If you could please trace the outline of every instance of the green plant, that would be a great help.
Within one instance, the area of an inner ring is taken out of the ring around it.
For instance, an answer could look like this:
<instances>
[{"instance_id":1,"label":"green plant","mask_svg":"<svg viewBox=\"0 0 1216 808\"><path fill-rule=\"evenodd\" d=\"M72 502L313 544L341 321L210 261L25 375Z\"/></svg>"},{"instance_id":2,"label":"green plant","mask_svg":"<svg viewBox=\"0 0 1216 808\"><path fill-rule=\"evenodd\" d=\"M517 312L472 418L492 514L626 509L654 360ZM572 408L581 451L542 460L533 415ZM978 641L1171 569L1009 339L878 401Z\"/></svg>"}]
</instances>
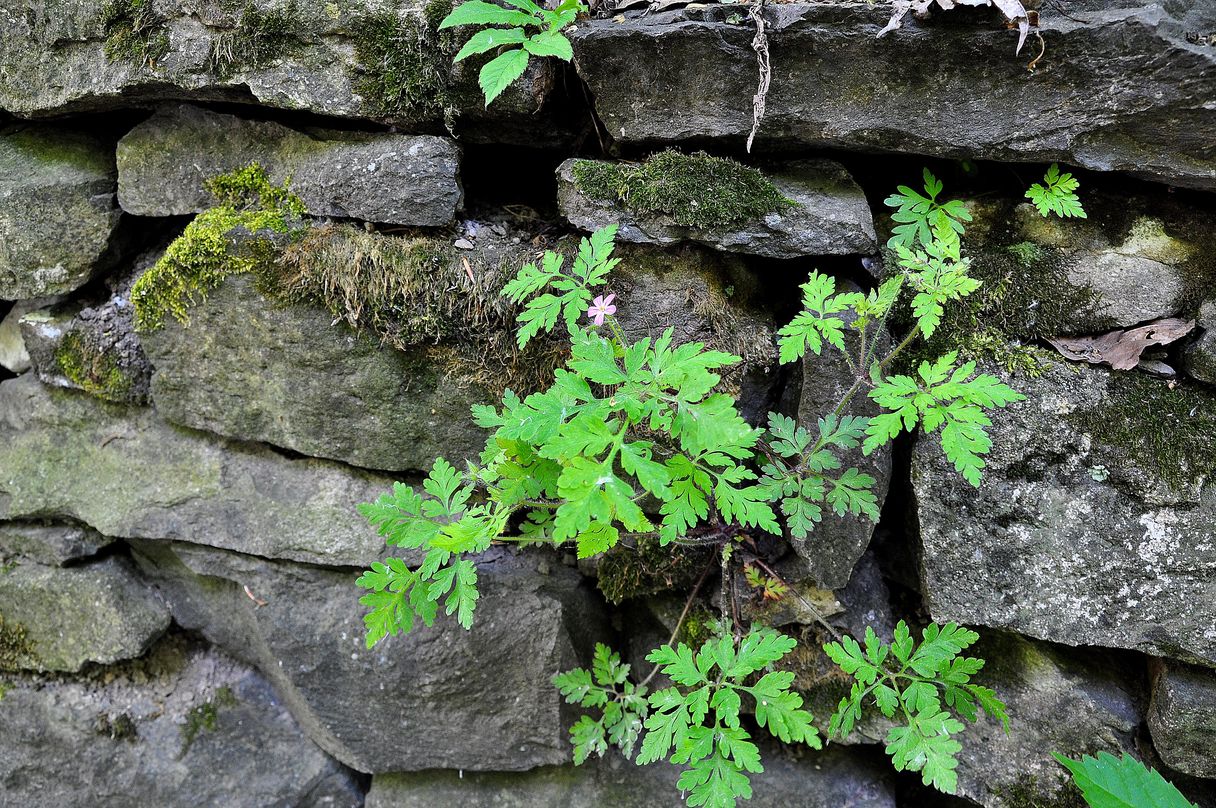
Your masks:
<instances>
[{"instance_id":1,"label":"green plant","mask_svg":"<svg viewBox=\"0 0 1216 808\"><path fill-rule=\"evenodd\" d=\"M507 390L501 407L475 406L474 421L493 432L479 461L461 471L439 457L418 492L404 483L359 510L390 545L423 553L417 567L396 556L375 563L360 576L368 645L437 619L440 607L468 629L479 607L475 556L495 542L573 544L580 559L649 541L713 552L683 612L715 564L720 567L722 616L699 649L677 642L684 616L667 643L646 657L656 668L637 683L608 647L598 647L591 671L576 669L554 679L568 701L602 712L579 720L571 732L578 762L613 745L645 764L662 758L690 768L679 779L691 805L729 806L751 793L747 774L763 771L741 703L752 696L752 720L785 743L820 743L800 696L788 690L794 675L770 669L795 647L795 641L762 626L742 627L733 616L736 574L743 558L744 579L771 599L789 594L786 582L747 571L753 534L808 536L825 510L878 519L873 478L842 462L845 451L874 452L905 430L940 431L943 451L970 482L977 484L989 444L985 411L1022 399L1016 392L951 353L922 364L916 377L888 374L887 368L914 340L932 335L944 308L975 290L954 224L937 219L922 241L898 249L900 270L871 292L836 292L834 280L815 271L804 286L804 311L780 332L781 360L788 363L830 347L845 354L855 378L836 406L810 429L773 412L766 431L747 424L731 396L716 391L722 370L741 359L698 343L674 344L674 329L631 343L616 321L615 296L596 294L616 264L613 226L585 237L571 266L556 252L523 267L502 293L521 307L519 346L562 324L570 337L571 355L548 389L522 398ZM868 631L864 656L856 642L842 636L824 649L859 683L831 731L847 735L865 696L873 695L882 711L901 709L907 722L887 739L896 767L923 771L927 782L950 792L959 723L941 704L972 720L978 706L1003 719L1004 707L990 691L969 682L983 662L957 656L977 635L954 625L928 627L918 648L903 625L888 647ZM902 293L910 290L916 317L910 333L894 347L880 352L888 319ZM844 415L849 403L863 391L885 411L873 418ZM660 671L676 685L653 693L647 688Z\"/></svg>"},{"instance_id":2,"label":"green plant","mask_svg":"<svg viewBox=\"0 0 1216 808\"><path fill-rule=\"evenodd\" d=\"M932 242L934 232L944 232L947 227L959 236L964 232L964 222L970 222L972 217L961 200L937 201L944 186L926 167L923 171L924 195L907 186L897 186L897 192L884 200L884 204L897 209L891 218L898 223L893 229L893 234L886 244L893 249L900 245L910 249L918 243L926 245Z\"/></svg>"},{"instance_id":3,"label":"green plant","mask_svg":"<svg viewBox=\"0 0 1216 808\"><path fill-rule=\"evenodd\" d=\"M1062 218L1072 217L1088 218L1075 192L1079 186L1079 181L1069 173L1061 173L1057 164L1053 163L1047 171L1042 184L1032 184L1025 194L1035 205L1041 216L1046 217L1053 213Z\"/></svg>"},{"instance_id":4,"label":"green plant","mask_svg":"<svg viewBox=\"0 0 1216 808\"><path fill-rule=\"evenodd\" d=\"M1071 773L1074 781L1090 808L1197 808L1158 773L1126 753L1118 758L1102 750L1096 758L1084 756L1079 760L1070 759L1058 753L1053 753L1054 758Z\"/></svg>"},{"instance_id":5,"label":"green plant","mask_svg":"<svg viewBox=\"0 0 1216 808\"><path fill-rule=\"evenodd\" d=\"M510 26L503 28L484 28L473 35L454 57L457 62L470 56L498 50L499 54L483 65L479 74L479 82L487 106L509 85L523 75L532 57L555 57L568 62L573 56L571 44L561 30L571 24L579 13L586 13L587 7L579 0L563 0L552 10L545 9L530 0L506 0L513 8L509 9L483 0L467 0L454 9L439 25L440 29L463 25L494 26Z\"/></svg>"}]
</instances>

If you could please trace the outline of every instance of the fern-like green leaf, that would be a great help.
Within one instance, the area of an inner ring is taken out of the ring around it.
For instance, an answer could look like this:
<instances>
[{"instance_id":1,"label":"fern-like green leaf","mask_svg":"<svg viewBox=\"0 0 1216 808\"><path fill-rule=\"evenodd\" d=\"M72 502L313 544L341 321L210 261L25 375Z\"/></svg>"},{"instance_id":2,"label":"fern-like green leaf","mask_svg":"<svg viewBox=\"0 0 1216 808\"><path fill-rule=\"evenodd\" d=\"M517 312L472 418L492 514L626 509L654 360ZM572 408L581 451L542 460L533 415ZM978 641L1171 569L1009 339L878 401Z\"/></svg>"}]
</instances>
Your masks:
<instances>
[{"instance_id":1,"label":"fern-like green leaf","mask_svg":"<svg viewBox=\"0 0 1216 808\"><path fill-rule=\"evenodd\" d=\"M1080 760L1074 760L1057 753L1052 753L1056 760L1068 770L1091 808L1190 808L1197 808L1159 773L1126 754L1118 758L1102 750L1096 757L1083 756Z\"/></svg>"}]
</instances>

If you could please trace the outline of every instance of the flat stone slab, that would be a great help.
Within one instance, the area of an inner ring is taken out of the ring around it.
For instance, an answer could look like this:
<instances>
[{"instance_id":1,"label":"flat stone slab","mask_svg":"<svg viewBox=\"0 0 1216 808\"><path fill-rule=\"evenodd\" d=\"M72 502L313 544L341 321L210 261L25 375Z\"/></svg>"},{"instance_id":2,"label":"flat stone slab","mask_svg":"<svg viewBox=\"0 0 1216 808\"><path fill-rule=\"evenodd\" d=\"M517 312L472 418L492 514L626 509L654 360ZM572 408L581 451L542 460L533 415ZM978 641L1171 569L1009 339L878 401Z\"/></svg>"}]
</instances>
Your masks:
<instances>
[{"instance_id":1,"label":"flat stone slab","mask_svg":"<svg viewBox=\"0 0 1216 808\"><path fill-rule=\"evenodd\" d=\"M43 126L23 126L0 131L0 300L38 298L73 291L88 281L99 267L121 214L114 200L116 178L112 151L97 139L84 134Z\"/></svg>"},{"instance_id":2,"label":"flat stone slab","mask_svg":"<svg viewBox=\"0 0 1216 808\"><path fill-rule=\"evenodd\" d=\"M557 168L559 205L564 216L575 226L590 232L610 224L619 224L618 241L664 245L690 241L704 244L718 250L778 258L793 258L814 255L870 253L877 249L873 221L864 193L841 165L830 161L799 161L783 166L781 172L766 175L781 194L795 205L740 224L711 229L685 228L663 214L637 214L615 200L595 198L581 191L575 178L574 165L581 160L567 159Z\"/></svg>"},{"instance_id":3,"label":"flat stone slab","mask_svg":"<svg viewBox=\"0 0 1216 808\"><path fill-rule=\"evenodd\" d=\"M879 39L876 35L890 18L890 4L854 2L769 5L765 13L773 75L755 154L783 146L828 147L1007 161L1067 162L1102 171L1124 171L1150 179L1195 188L1216 188L1216 146L1209 134L1216 125L1216 49L1187 39L1216 29L1216 13L1210 4L1110 3L1105 0L1075 0L1065 12L1042 8L1039 25L1047 49L1033 72L1026 68L1039 49L1033 36L1021 54L1015 54L1017 30L1007 30L995 9L935 12L923 23L907 17L902 28ZM755 27L733 7L719 6L587 21L572 33L575 66L591 90L597 114L609 136L624 144L719 140L741 147L750 131L758 76L752 42Z\"/></svg>"},{"instance_id":4,"label":"flat stone slab","mask_svg":"<svg viewBox=\"0 0 1216 808\"><path fill-rule=\"evenodd\" d=\"M243 118L187 105L168 106L126 134L117 147L118 199L125 212L143 216L169 216L202 212L216 203L204 187L205 180L258 162L275 184L288 180L311 215L362 219L367 221L412 226L439 226L449 224L464 201L459 179L459 149L452 140L435 136L331 130L296 130L276 122Z\"/></svg>"},{"instance_id":5,"label":"flat stone slab","mask_svg":"<svg viewBox=\"0 0 1216 808\"><path fill-rule=\"evenodd\" d=\"M0 519L65 518L81 522L113 537L188 540L260 555L326 564L362 565L379 556L383 543L355 512L356 504L373 500L390 487L393 480L327 461L289 458L264 447L214 439L164 423L152 410L111 405L83 394L44 387L28 374L0 383Z\"/></svg>"}]
</instances>

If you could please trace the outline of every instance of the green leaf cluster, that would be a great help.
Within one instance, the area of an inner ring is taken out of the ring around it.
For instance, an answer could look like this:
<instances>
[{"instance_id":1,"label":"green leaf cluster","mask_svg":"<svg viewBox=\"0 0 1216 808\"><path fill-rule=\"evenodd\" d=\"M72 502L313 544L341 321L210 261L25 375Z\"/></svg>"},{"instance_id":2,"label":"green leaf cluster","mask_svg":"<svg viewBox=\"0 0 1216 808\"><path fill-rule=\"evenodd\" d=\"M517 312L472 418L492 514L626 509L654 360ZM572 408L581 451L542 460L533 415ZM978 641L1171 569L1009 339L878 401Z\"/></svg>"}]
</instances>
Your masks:
<instances>
[{"instance_id":1,"label":"green leaf cluster","mask_svg":"<svg viewBox=\"0 0 1216 808\"><path fill-rule=\"evenodd\" d=\"M829 735L843 739L851 733L869 707L876 707L885 718L896 721L886 736L886 749L896 769L921 772L923 782L951 795L957 791L957 755L962 746L952 737L965 728L956 716L975 722L981 710L999 721L1007 733L1010 723L1005 706L991 689L973 683L970 679L984 667L984 660L960 655L979 638L977 633L953 623L942 626L932 624L923 630L921 641L917 644L905 622L899 621L891 643L882 643L870 627L865 631L864 646L851 637L824 645L824 651L845 672L855 679L848 696L842 699L829 722Z\"/></svg>"},{"instance_id":2,"label":"green leaf cluster","mask_svg":"<svg viewBox=\"0 0 1216 808\"><path fill-rule=\"evenodd\" d=\"M579 0L563 0L552 10L541 7L531 0L504 0L511 8L480 0L467 0L455 8L439 25L439 29L467 25L507 27L484 28L473 35L454 57L457 62L476 54L498 51L498 55L483 65L479 74L479 82L487 106L525 72L532 56L555 57L567 62L572 59L572 46L561 30L571 24L580 12L586 13L587 7Z\"/></svg>"},{"instance_id":3,"label":"green leaf cluster","mask_svg":"<svg viewBox=\"0 0 1216 808\"><path fill-rule=\"evenodd\" d=\"M1053 753L1054 758L1069 771L1090 808L1194 808L1196 807L1159 773L1127 754L1117 758L1103 750L1096 757L1084 756L1079 760L1070 759L1058 753Z\"/></svg>"},{"instance_id":4,"label":"green leaf cluster","mask_svg":"<svg viewBox=\"0 0 1216 808\"><path fill-rule=\"evenodd\" d=\"M568 703L601 711L598 719L585 714L570 729L575 765L581 765L592 755L603 756L610 745L619 749L627 759L632 759L635 746L643 730L643 722L648 714L647 687L629 682L630 665L621 663L619 655L601 643L596 643L591 671L580 668L554 675L552 682Z\"/></svg>"},{"instance_id":5,"label":"green leaf cluster","mask_svg":"<svg viewBox=\"0 0 1216 808\"><path fill-rule=\"evenodd\" d=\"M927 244L932 240L934 232L947 228L960 236L964 231L964 223L973 220L962 200L937 201L944 185L926 167L923 171L924 195L905 185L898 186L897 192L884 200L884 204L897 209L892 215L893 220L898 223L893 229L893 234L886 244L894 250L898 245L910 249L919 244Z\"/></svg>"},{"instance_id":6,"label":"green leaf cluster","mask_svg":"<svg viewBox=\"0 0 1216 808\"><path fill-rule=\"evenodd\" d=\"M1053 163L1046 173L1042 184L1032 184L1025 194L1034 204L1041 216L1046 217L1054 214L1062 218L1074 217L1079 218L1088 218L1076 193L1080 182L1070 173L1061 173L1057 164Z\"/></svg>"}]
</instances>

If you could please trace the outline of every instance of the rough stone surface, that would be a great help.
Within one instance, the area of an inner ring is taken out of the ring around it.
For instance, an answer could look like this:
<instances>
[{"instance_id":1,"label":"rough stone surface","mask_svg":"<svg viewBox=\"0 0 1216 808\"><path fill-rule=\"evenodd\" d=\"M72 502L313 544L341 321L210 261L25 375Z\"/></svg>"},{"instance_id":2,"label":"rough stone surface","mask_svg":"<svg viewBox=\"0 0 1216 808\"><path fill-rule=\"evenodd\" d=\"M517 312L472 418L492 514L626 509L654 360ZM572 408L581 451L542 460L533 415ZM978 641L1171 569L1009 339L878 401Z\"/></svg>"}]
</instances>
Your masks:
<instances>
[{"instance_id":1,"label":"rough stone surface","mask_svg":"<svg viewBox=\"0 0 1216 808\"><path fill-rule=\"evenodd\" d=\"M120 139L117 150L118 200L125 212L145 216L180 215L204 211L216 202L203 186L206 180L258 161L274 183L289 181L311 215L353 218L376 222L414 226L438 226L450 223L463 200L458 176L459 150L451 140L434 136L328 130L299 131L276 122L247 119L186 105L166 107Z\"/></svg>"},{"instance_id":2,"label":"rough stone surface","mask_svg":"<svg viewBox=\"0 0 1216 808\"><path fill-rule=\"evenodd\" d=\"M322 748L358 770L373 773L441 768L510 771L564 763L570 758L567 731L571 715L549 680L553 673L574 666L606 632L578 575L546 554L492 551L479 561L479 598L473 630L466 632L450 618L367 649L354 573L258 559L182 544L140 543L136 549L141 566L161 587L177 621L259 667L270 678L301 725Z\"/></svg>"},{"instance_id":3,"label":"rough stone surface","mask_svg":"<svg viewBox=\"0 0 1216 808\"><path fill-rule=\"evenodd\" d=\"M28 647L26 653L18 653L16 663L19 668L49 671L77 671L87 662L110 663L139 656L167 628L170 619L168 611L157 595L145 586L125 559L114 557L92 564L62 568L20 561L0 575L0 612L10 632L17 625L23 626ZM8 662L0 662L0 667L11 667Z\"/></svg>"},{"instance_id":4,"label":"rough stone surface","mask_svg":"<svg viewBox=\"0 0 1216 808\"><path fill-rule=\"evenodd\" d=\"M1161 405L1185 393L1144 377L1054 364L1037 380L1005 378L1028 399L993 414L993 447L978 490L966 483L945 459L936 440L918 439L911 466L922 545L922 586L933 619L1007 628L1065 644L1119 647L1216 664L1216 548L1210 534L1216 514L1216 489L1202 471L1211 451L1204 426L1189 421L1212 411L1206 398L1166 421ZM1198 455L1156 461L1149 450L1132 452L1109 441L1127 418L1141 418L1140 429L1199 430L1193 434L1173 434L1170 443L1186 441ZM1161 385L1150 389L1157 397L1118 404L1120 393L1138 384ZM1164 469L1182 476L1176 481L1162 479Z\"/></svg>"},{"instance_id":5,"label":"rough stone surface","mask_svg":"<svg viewBox=\"0 0 1216 808\"><path fill-rule=\"evenodd\" d=\"M1187 350L1185 356L1187 370L1193 377L1216 386L1216 300L1206 302L1200 310L1197 325L1202 331L1199 337Z\"/></svg>"},{"instance_id":6,"label":"rough stone surface","mask_svg":"<svg viewBox=\"0 0 1216 808\"><path fill-rule=\"evenodd\" d=\"M871 253L876 246L872 216L863 193L842 166L827 160L797 162L786 165L768 177L782 195L796 203L796 207L767 214L761 218L735 226L709 230L684 227L659 214L642 216L631 212L619 202L586 196L577 186L573 169L576 159L567 159L557 170L559 184L558 197L563 215L575 226L591 231L615 223L619 225L618 240L639 243L670 244L687 241L698 242L719 250L778 258L796 258L811 255Z\"/></svg>"},{"instance_id":7,"label":"rough stone surface","mask_svg":"<svg viewBox=\"0 0 1216 808\"><path fill-rule=\"evenodd\" d=\"M1135 751L1134 737L1141 720L1136 694L1140 684L1136 665L1120 659L1080 661L1076 654L1000 632L981 632L984 638L974 649L974 655L987 660L984 668L974 679L994 689L1006 703L1011 717L1011 731L1007 734L998 722L984 716L958 737L962 745L958 766L959 794L987 808L1014 808L1070 804L1069 774L1050 756L1053 750L1074 758L1104 750L1117 754Z\"/></svg>"},{"instance_id":8,"label":"rough stone surface","mask_svg":"<svg viewBox=\"0 0 1216 808\"><path fill-rule=\"evenodd\" d=\"M322 460L287 458L265 448L215 440L167 425L149 410L108 405L78 393L48 389L29 374L0 384L0 519L65 518L87 524L107 535L126 538L180 539L274 557L339 564L361 564L377 556L382 542L355 516L355 504L373 499L391 486L391 480Z\"/></svg>"},{"instance_id":9,"label":"rough stone surface","mask_svg":"<svg viewBox=\"0 0 1216 808\"><path fill-rule=\"evenodd\" d=\"M1171 768L1196 777L1216 778L1216 696L1216 677L1209 671L1167 662L1157 664L1152 691L1152 698L1147 718L1154 746L1160 756Z\"/></svg>"},{"instance_id":10,"label":"rough stone surface","mask_svg":"<svg viewBox=\"0 0 1216 808\"><path fill-rule=\"evenodd\" d=\"M887 5L857 2L774 5L765 10L774 75L756 151L788 145L895 151L956 157L1041 162L1060 160L1098 170L1117 170L1189 187L1216 188L1216 147L1209 136L1216 113L1208 103L1216 91L1216 51L1186 38L1216 28L1216 13L1209 4L1086 1L1070 2L1067 15L1044 8L1039 25L1049 49L1034 71L1026 71L1029 54L1014 55L1017 33L1006 29L993 9L933 14L926 23L907 18L902 28L880 39L875 36L891 15ZM580 26L573 34L575 66L590 88L608 135L625 143L720 139L742 144L751 128L757 77L751 23L728 21L735 10L721 7L636 15L622 22L603 18Z\"/></svg>"},{"instance_id":11,"label":"rough stone surface","mask_svg":"<svg viewBox=\"0 0 1216 808\"><path fill-rule=\"evenodd\" d=\"M283 0L256 4L257 11L292 14L286 36L272 33L259 44L282 51L261 65L232 63L220 67L212 56L250 31L240 25L244 4L213 0L165 0L152 7L162 22L149 33L164 35L165 53L150 61L119 52L112 57L106 54L105 5L94 0L62 0L51 9L41 0L18 0L0 9L0 107L25 118L111 110L160 101L232 102L339 117L381 120L415 131L444 129L444 110L428 79L402 75L399 83L418 85L422 104L398 113L359 91L362 81L381 67L361 64L354 44L364 35L378 36L380 14L404 23L398 37L414 36L427 13L423 3L410 0L353 0L341 4L291 7ZM553 141L569 137L544 106L556 74L551 60L534 59L525 74L487 109L476 81L483 60L473 58L449 69L447 62L417 64L418 73L442 66L451 76L436 77L448 84L448 104L456 131L466 137L528 143L540 137Z\"/></svg>"},{"instance_id":12,"label":"rough stone surface","mask_svg":"<svg viewBox=\"0 0 1216 808\"><path fill-rule=\"evenodd\" d=\"M6 804L120 808L135 805L222 805L240 808L359 808L363 797L351 774L326 756L306 738L263 677L222 654L173 637L161 643L144 659L84 675L51 679L6 675L0 717L0 789Z\"/></svg>"},{"instance_id":13,"label":"rough stone surface","mask_svg":"<svg viewBox=\"0 0 1216 808\"><path fill-rule=\"evenodd\" d=\"M48 524L29 522L0 522L0 557L26 559L45 565L60 565L97 554L101 550L113 543L112 539L84 526Z\"/></svg>"},{"instance_id":14,"label":"rough stone surface","mask_svg":"<svg viewBox=\"0 0 1216 808\"><path fill-rule=\"evenodd\" d=\"M112 151L98 140L88 135L39 126L13 127L0 134L0 299L30 299L72 291L90 280L104 255L121 214L114 201L116 179Z\"/></svg>"},{"instance_id":15,"label":"rough stone surface","mask_svg":"<svg viewBox=\"0 0 1216 808\"><path fill-rule=\"evenodd\" d=\"M673 808L686 804L675 784L679 768L662 763L639 767L614 754L602 760L592 760L580 767L550 767L522 774L453 772L396 773L374 776L366 808L430 808L434 806L465 806L469 808ZM764 774L752 776L753 797L746 803L750 808L838 808L845 805L860 808L892 808L896 804L891 774L875 761L840 750L812 753L798 762L770 748L763 753Z\"/></svg>"},{"instance_id":16,"label":"rough stone surface","mask_svg":"<svg viewBox=\"0 0 1216 808\"><path fill-rule=\"evenodd\" d=\"M48 304L50 299L17 302L0 321L0 367L17 374L23 373L31 367L29 354L22 336L19 321L26 315Z\"/></svg>"},{"instance_id":17,"label":"rough stone surface","mask_svg":"<svg viewBox=\"0 0 1216 808\"><path fill-rule=\"evenodd\" d=\"M493 400L484 386L448 374L422 349L406 354L343 325L334 326L332 314L314 306L282 306L258 293L250 276L232 276L191 309L188 327L170 318L161 329L142 335L142 342L155 368L151 392L159 413L169 421L239 439L264 441L314 456L338 459L363 467L395 470L426 469L439 454L459 465L463 459L475 460L484 447L487 433L471 422L470 406Z\"/></svg>"}]
</instances>

